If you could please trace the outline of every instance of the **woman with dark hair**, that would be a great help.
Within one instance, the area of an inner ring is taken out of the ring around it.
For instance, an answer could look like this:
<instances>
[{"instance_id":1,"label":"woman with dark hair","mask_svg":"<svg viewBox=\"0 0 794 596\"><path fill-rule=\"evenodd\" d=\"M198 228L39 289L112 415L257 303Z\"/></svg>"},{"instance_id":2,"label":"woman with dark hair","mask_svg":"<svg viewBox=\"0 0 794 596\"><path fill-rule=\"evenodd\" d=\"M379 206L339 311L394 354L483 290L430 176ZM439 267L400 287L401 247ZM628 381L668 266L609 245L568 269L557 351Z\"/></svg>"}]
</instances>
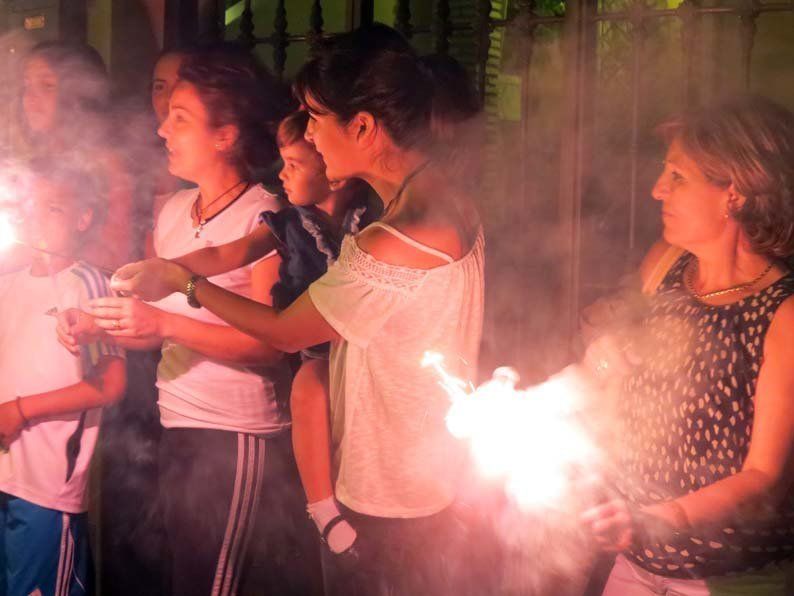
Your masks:
<instances>
[{"instance_id":1,"label":"woman with dark hair","mask_svg":"<svg viewBox=\"0 0 794 596\"><path fill-rule=\"evenodd\" d=\"M71 158L93 166L96 178L102 180L107 203L105 220L89 242L84 245L80 256L93 264L108 268L114 268L133 256L133 241L131 232L133 184L122 158L114 151L110 124L108 118L109 82L103 61L95 49L87 45L55 41L41 43L33 47L24 62L21 106L24 137L28 145L26 153L58 162L67 153L73 154Z\"/></svg>"},{"instance_id":2,"label":"woman with dark hair","mask_svg":"<svg viewBox=\"0 0 794 596\"><path fill-rule=\"evenodd\" d=\"M651 296L637 339L643 361L627 368L604 360L601 367L627 369L618 405L619 498L591 510L584 516L601 546L620 553L604 593L610 595L672 594L697 595L732 593L774 595L792 594L794 572L794 502L791 489L794 441L794 279L790 266L794 250L794 114L763 98L743 98L685 113L659 127L668 145L664 168L652 192L662 204L664 239L649 252L640 272Z\"/></svg>"},{"instance_id":3,"label":"woman with dark hair","mask_svg":"<svg viewBox=\"0 0 794 596\"><path fill-rule=\"evenodd\" d=\"M284 499L300 503L297 483L294 491L283 481L289 454L289 416L283 407L289 390L290 371L281 351L230 327L193 301L177 300L175 296L150 304L131 298L116 298L103 304L101 311L117 316L110 327L115 342L129 349L161 348L162 356L157 372L160 418L163 429L159 453L161 503L171 564L171 595L235 594L244 588L245 571L268 569L292 557L286 553L252 565L252 552L261 550L265 532L283 526ZM281 117L280 107L288 103L249 54L225 47L191 52L179 68L179 80L171 93L168 114L158 132L166 141L170 173L198 185L175 193L161 208L154 231L154 248L159 257L172 258L201 248L229 242L252 232L262 211L277 211L282 205L257 182L273 165L277 152L268 123ZM258 303L271 304L271 288L278 278L279 258L274 251L250 265L211 278L219 286Z\"/></svg>"},{"instance_id":4,"label":"woman with dark hair","mask_svg":"<svg viewBox=\"0 0 794 596\"><path fill-rule=\"evenodd\" d=\"M327 40L299 74L294 87L310 118L306 136L324 158L328 179L361 178L373 187L385 204L384 218L343 241L338 261L282 313L232 294L174 264L149 262L125 268L124 277L132 276L132 282L116 281L134 292L145 290L135 282L153 271L162 279L153 293L182 291L238 328L285 351L295 351L330 340L330 414L335 496L310 512L325 536L339 524L351 523L358 536L352 550L341 556L324 551L327 591L336 594L437 594L455 591L452 580L468 564L454 555L464 542L453 508L463 464L463 449L444 428L449 401L433 373L421 365L426 349L449 354L451 372L466 379L475 375L482 323L484 242L479 217L462 184L452 184L431 132L435 82L408 44L392 29L377 25ZM116 314L99 302L94 312L104 327L112 326ZM360 562L349 576L340 571L355 553Z\"/></svg>"}]
</instances>

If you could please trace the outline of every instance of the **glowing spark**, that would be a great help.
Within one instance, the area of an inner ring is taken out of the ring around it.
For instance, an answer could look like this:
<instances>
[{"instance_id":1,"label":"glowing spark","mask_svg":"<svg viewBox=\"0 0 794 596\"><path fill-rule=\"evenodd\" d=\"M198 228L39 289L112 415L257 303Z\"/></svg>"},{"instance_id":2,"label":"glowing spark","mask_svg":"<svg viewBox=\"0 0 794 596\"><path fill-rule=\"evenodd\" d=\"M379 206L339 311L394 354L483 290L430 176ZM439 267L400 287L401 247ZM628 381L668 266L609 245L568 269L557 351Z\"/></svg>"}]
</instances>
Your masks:
<instances>
[{"instance_id":1,"label":"glowing spark","mask_svg":"<svg viewBox=\"0 0 794 596\"><path fill-rule=\"evenodd\" d=\"M5 212L0 212L0 251L6 250L18 242L15 226L11 215Z\"/></svg>"},{"instance_id":2,"label":"glowing spark","mask_svg":"<svg viewBox=\"0 0 794 596\"><path fill-rule=\"evenodd\" d=\"M592 468L598 458L598 451L575 417L586 387L574 368L570 367L542 384L522 390L515 388L520 378L515 370L506 367L496 368L491 379L476 389L452 375L445 369L443 356L429 351L423 359L423 365L431 367L439 373L439 384L449 393L452 403L446 418L447 428L453 436L468 441L473 458L482 474L488 478L503 479L507 493L522 507L550 507L571 494L574 489L572 479L578 470Z\"/></svg>"}]
</instances>

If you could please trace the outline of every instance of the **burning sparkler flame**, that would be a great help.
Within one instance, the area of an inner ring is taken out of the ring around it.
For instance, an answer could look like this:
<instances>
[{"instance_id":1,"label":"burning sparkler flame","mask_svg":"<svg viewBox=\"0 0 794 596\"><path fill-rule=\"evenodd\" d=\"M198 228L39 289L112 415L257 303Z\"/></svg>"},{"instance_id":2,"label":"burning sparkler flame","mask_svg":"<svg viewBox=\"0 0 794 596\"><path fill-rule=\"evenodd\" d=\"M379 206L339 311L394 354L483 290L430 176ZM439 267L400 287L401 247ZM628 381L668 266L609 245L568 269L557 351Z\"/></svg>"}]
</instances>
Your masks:
<instances>
[{"instance_id":1,"label":"burning sparkler flame","mask_svg":"<svg viewBox=\"0 0 794 596\"><path fill-rule=\"evenodd\" d=\"M432 367L439 375L439 383L449 395L452 403L446 418L447 428L453 436L468 441L473 458L482 474L489 478L503 480L508 494L522 507L552 507L573 490L571 477L577 470L593 467L598 458L598 450L576 418L583 396L587 389L575 367L570 367L543 383L524 389L516 389L520 375L513 369L504 366L495 370L491 379L477 388L451 374L445 369L443 356L434 352L426 352L422 362L423 366Z\"/></svg>"}]
</instances>

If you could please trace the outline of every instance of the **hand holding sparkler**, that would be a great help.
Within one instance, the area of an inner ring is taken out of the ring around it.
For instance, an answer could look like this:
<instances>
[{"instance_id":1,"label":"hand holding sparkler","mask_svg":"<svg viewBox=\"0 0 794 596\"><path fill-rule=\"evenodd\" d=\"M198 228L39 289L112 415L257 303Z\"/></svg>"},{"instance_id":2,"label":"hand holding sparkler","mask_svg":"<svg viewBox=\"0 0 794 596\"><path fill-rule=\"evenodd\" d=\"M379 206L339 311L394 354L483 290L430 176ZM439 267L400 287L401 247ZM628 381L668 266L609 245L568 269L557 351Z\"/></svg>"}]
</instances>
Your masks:
<instances>
[{"instance_id":1,"label":"hand holding sparkler","mask_svg":"<svg viewBox=\"0 0 794 596\"><path fill-rule=\"evenodd\" d=\"M148 301L160 300L173 293L183 290L192 275L188 270L174 262L159 258L152 258L122 266L111 278L111 287L114 291Z\"/></svg>"},{"instance_id":2,"label":"hand holding sparkler","mask_svg":"<svg viewBox=\"0 0 794 596\"><path fill-rule=\"evenodd\" d=\"M92 343L99 341L104 334L104 332L96 323L93 317L87 313L78 309L72 308L57 313L57 325L56 330L59 342L68 350L77 356L80 352L80 346Z\"/></svg>"}]
</instances>

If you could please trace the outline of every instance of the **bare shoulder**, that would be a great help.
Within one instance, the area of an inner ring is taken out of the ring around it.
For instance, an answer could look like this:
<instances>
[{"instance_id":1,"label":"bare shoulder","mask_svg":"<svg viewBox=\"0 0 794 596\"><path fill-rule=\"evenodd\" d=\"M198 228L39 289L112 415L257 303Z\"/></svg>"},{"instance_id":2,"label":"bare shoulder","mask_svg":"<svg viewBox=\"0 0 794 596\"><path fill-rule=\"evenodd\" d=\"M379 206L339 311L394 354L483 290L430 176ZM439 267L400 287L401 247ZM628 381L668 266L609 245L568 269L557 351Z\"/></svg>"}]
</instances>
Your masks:
<instances>
[{"instance_id":1,"label":"bare shoulder","mask_svg":"<svg viewBox=\"0 0 794 596\"><path fill-rule=\"evenodd\" d=\"M658 239L651 247L646 254L641 263L639 269L640 276L643 284L646 283L663 257L671 247L671 245L663 239Z\"/></svg>"},{"instance_id":2,"label":"bare shoulder","mask_svg":"<svg viewBox=\"0 0 794 596\"><path fill-rule=\"evenodd\" d=\"M435 254L425 251L400 237L402 235L415 242L448 255L454 259L461 258L461 243L455 230L441 228L433 229L423 225L398 225L388 224L399 233L397 235L379 226L371 226L358 235L357 242L359 248L376 259L387 264L419 269L429 269L447 264L447 260Z\"/></svg>"},{"instance_id":3,"label":"bare shoulder","mask_svg":"<svg viewBox=\"0 0 794 596\"><path fill-rule=\"evenodd\" d=\"M772 351L778 352L783 350L785 354L794 355L794 296L790 296L782 302L775 313L769 328L764 344L764 351L766 356Z\"/></svg>"}]
</instances>

